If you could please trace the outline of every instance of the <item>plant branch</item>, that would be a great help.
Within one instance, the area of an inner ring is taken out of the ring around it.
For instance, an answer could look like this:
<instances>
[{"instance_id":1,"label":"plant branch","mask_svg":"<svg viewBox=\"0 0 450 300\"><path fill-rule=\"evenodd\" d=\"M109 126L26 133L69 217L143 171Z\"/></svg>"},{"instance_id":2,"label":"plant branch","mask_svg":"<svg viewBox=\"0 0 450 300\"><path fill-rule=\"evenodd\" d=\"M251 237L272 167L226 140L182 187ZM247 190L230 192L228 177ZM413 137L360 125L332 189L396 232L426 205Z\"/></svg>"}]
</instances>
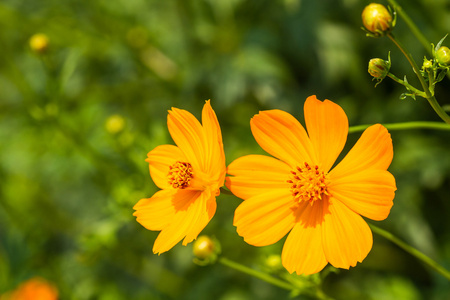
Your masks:
<instances>
[{"instance_id":1,"label":"plant branch","mask_svg":"<svg viewBox=\"0 0 450 300\"><path fill-rule=\"evenodd\" d=\"M394 243L401 248L427 265L435 271L443 276L450 281L450 272L441 266L435 261L429 257L418 250L407 244L399 239L389 232L376 226L372 224L368 224L372 230L372 231Z\"/></svg>"},{"instance_id":2,"label":"plant branch","mask_svg":"<svg viewBox=\"0 0 450 300\"><path fill-rule=\"evenodd\" d=\"M450 131L450 125L444 123L438 122L416 121L411 122L397 123L381 124L389 130L397 130L420 129L429 129L442 130L446 130ZM349 127L349 133L351 133L363 131L371 125L366 124L362 125L353 126Z\"/></svg>"},{"instance_id":3,"label":"plant branch","mask_svg":"<svg viewBox=\"0 0 450 300\"><path fill-rule=\"evenodd\" d=\"M388 0L388 1L393 8L395 12L399 15L410 29L411 31L416 37L419 41L430 54L432 54L431 45L429 41L427 39L422 33L412 20L402 8L395 0Z\"/></svg>"},{"instance_id":4,"label":"plant branch","mask_svg":"<svg viewBox=\"0 0 450 300\"><path fill-rule=\"evenodd\" d=\"M298 289L292 285L285 281L278 279L267 274L253 269L223 257L219 257L218 262L226 266L246 274L257 278L267 282L271 284L286 290L292 291Z\"/></svg>"},{"instance_id":5,"label":"plant branch","mask_svg":"<svg viewBox=\"0 0 450 300\"><path fill-rule=\"evenodd\" d=\"M388 33L387 35L391 40L401 51L407 59L412 67L418 78L426 95L426 98L432 107L442 120L443 120L450 125L450 116L446 114L446 113L439 104L436 99L431 93L425 80L421 74L418 66L412 57L392 34L393 33Z\"/></svg>"}]
</instances>

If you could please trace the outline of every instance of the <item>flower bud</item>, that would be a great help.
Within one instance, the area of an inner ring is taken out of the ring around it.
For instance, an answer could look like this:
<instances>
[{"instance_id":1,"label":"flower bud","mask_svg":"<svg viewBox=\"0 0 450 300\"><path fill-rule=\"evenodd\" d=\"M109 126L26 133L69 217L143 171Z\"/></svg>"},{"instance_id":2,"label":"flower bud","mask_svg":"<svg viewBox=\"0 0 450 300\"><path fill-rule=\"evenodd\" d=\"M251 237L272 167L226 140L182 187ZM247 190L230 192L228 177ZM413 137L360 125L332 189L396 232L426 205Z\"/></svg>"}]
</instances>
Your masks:
<instances>
[{"instance_id":1,"label":"flower bud","mask_svg":"<svg viewBox=\"0 0 450 300\"><path fill-rule=\"evenodd\" d=\"M39 54L45 53L48 49L49 45L49 40L48 36L44 34L38 33L39 34L35 34L30 38L29 43L31 49L35 52Z\"/></svg>"},{"instance_id":2,"label":"flower bud","mask_svg":"<svg viewBox=\"0 0 450 300\"><path fill-rule=\"evenodd\" d=\"M450 65L450 50L448 47L442 46L437 51L435 55L436 57L436 61L441 65L446 66Z\"/></svg>"},{"instance_id":3,"label":"flower bud","mask_svg":"<svg viewBox=\"0 0 450 300\"><path fill-rule=\"evenodd\" d=\"M268 268L272 270L277 270L282 268L282 264L280 255L274 255L274 254L267 257L265 263Z\"/></svg>"},{"instance_id":4,"label":"flower bud","mask_svg":"<svg viewBox=\"0 0 450 300\"><path fill-rule=\"evenodd\" d=\"M389 72L391 63L382 59L378 58L374 58L369 61L368 71L370 74L372 76L378 80L380 81L384 79Z\"/></svg>"},{"instance_id":5,"label":"flower bud","mask_svg":"<svg viewBox=\"0 0 450 300\"><path fill-rule=\"evenodd\" d=\"M391 14L386 7L380 4L372 3L366 6L362 13L362 19L364 27L371 33L374 35L372 36L380 37L385 35L391 31L393 27L393 18Z\"/></svg>"},{"instance_id":6,"label":"flower bud","mask_svg":"<svg viewBox=\"0 0 450 300\"><path fill-rule=\"evenodd\" d=\"M427 60L429 59L424 58L424 61L422 66L422 70L425 71L428 69L431 69L433 66L433 61L431 60Z\"/></svg>"},{"instance_id":7,"label":"flower bud","mask_svg":"<svg viewBox=\"0 0 450 300\"><path fill-rule=\"evenodd\" d=\"M112 134L114 134L118 133L123 130L123 129L125 126L125 120L122 116L118 115L112 115L106 120L105 125L105 127L108 132Z\"/></svg>"},{"instance_id":8,"label":"flower bud","mask_svg":"<svg viewBox=\"0 0 450 300\"><path fill-rule=\"evenodd\" d=\"M203 260L206 259L212 258L212 257L216 256L216 248L215 244L213 240L207 236L203 235L204 236L201 236L194 242L193 247L193 252L196 257Z\"/></svg>"}]
</instances>

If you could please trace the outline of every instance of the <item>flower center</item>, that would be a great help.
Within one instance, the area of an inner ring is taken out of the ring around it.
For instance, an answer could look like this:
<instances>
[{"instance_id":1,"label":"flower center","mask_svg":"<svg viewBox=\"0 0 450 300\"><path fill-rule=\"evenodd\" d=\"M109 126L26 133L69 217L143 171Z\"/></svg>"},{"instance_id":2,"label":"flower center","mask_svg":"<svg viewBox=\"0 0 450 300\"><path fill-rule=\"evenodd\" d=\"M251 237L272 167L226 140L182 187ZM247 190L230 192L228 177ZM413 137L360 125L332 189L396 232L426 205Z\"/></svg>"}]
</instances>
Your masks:
<instances>
[{"instance_id":1,"label":"flower center","mask_svg":"<svg viewBox=\"0 0 450 300\"><path fill-rule=\"evenodd\" d=\"M290 188L292 195L296 201L300 202L304 201L308 201L311 205L318 200L322 200L323 195L329 195L327 188L327 175L322 171L320 171L317 165L313 167L309 166L305 161L304 166L299 166L293 171L291 171L291 175L289 180L286 181L291 184Z\"/></svg>"},{"instance_id":2,"label":"flower center","mask_svg":"<svg viewBox=\"0 0 450 300\"><path fill-rule=\"evenodd\" d=\"M173 165L169 167L168 177L168 181L170 185L174 188L180 189L184 189L190 185L190 182L193 177L193 171L192 167L190 163L177 161Z\"/></svg>"}]
</instances>

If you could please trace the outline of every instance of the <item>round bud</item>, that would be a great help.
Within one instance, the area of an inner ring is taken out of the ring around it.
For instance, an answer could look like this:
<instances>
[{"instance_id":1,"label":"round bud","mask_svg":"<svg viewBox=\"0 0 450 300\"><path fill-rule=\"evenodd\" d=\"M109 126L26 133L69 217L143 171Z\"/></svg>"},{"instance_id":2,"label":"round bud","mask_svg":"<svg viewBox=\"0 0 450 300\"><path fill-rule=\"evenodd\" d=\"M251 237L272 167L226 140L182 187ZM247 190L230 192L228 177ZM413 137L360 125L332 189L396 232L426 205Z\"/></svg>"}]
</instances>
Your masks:
<instances>
[{"instance_id":1,"label":"round bud","mask_svg":"<svg viewBox=\"0 0 450 300\"><path fill-rule=\"evenodd\" d=\"M199 237L198 238L194 243L193 246L193 252L196 257L200 259L205 259L209 258L214 255L216 255L215 251L216 249L215 245L212 239L207 236L204 235Z\"/></svg>"},{"instance_id":2,"label":"round bud","mask_svg":"<svg viewBox=\"0 0 450 300\"><path fill-rule=\"evenodd\" d=\"M123 130L123 129L125 126L125 120L122 116L118 115L112 115L106 120L105 125L105 127L108 132L112 134L114 134L118 133Z\"/></svg>"},{"instance_id":3,"label":"round bud","mask_svg":"<svg viewBox=\"0 0 450 300\"><path fill-rule=\"evenodd\" d=\"M446 66L450 65L450 50L448 47L442 46L437 51L435 55L436 57L436 61L440 64Z\"/></svg>"},{"instance_id":4,"label":"round bud","mask_svg":"<svg viewBox=\"0 0 450 300\"><path fill-rule=\"evenodd\" d=\"M390 62L379 58L374 58L369 61L368 71L370 75L379 80L380 80L384 79L389 72L390 68Z\"/></svg>"},{"instance_id":5,"label":"round bud","mask_svg":"<svg viewBox=\"0 0 450 300\"><path fill-rule=\"evenodd\" d=\"M45 52L48 50L49 44L49 40L48 36L44 34L38 33L39 34L35 34L30 38L29 43L31 49L35 52L40 54Z\"/></svg>"},{"instance_id":6,"label":"round bud","mask_svg":"<svg viewBox=\"0 0 450 300\"><path fill-rule=\"evenodd\" d=\"M391 14L386 7L380 4L372 3L366 6L362 13L362 19L364 27L375 36L379 37L385 35L391 31L393 27L393 18Z\"/></svg>"},{"instance_id":7,"label":"round bud","mask_svg":"<svg viewBox=\"0 0 450 300\"><path fill-rule=\"evenodd\" d=\"M267 257L265 262L267 267L273 270L279 269L282 268L282 264L281 257L282 256L273 254Z\"/></svg>"}]
</instances>

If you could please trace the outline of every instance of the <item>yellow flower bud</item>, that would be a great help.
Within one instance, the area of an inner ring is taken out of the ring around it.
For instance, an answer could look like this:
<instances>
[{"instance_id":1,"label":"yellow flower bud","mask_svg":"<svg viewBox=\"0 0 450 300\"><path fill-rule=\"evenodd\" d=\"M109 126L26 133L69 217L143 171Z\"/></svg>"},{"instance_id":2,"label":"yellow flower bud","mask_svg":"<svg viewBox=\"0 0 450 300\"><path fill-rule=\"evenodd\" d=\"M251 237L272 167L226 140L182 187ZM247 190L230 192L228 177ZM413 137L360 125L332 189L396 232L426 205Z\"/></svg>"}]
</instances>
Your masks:
<instances>
[{"instance_id":1,"label":"yellow flower bud","mask_svg":"<svg viewBox=\"0 0 450 300\"><path fill-rule=\"evenodd\" d=\"M267 267L272 270L282 269L282 264L280 255L276 255L274 254L267 257L265 262Z\"/></svg>"},{"instance_id":2,"label":"yellow flower bud","mask_svg":"<svg viewBox=\"0 0 450 300\"><path fill-rule=\"evenodd\" d=\"M384 79L389 72L390 68L390 62L379 58L374 58L369 61L368 71L370 75L379 80L380 80Z\"/></svg>"},{"instance_id":3,"label":"yellow flower bud","mask_svg":"<svg viewBox=\"0 0 450 300\"><path fill-rule=\"evenodd\" d=\"M199 237L198 238L194 243L193 246L193 252L196 257L200 259L206 259L211 258L211 257L216 255L216 248L215 244L213 240L207 236L204 235Z\"/></svg>"},{"instance_id":4,"label":"yellow flower bud","mask_svg":"<svg viewBox=\"0 0 450 300\"><path fill-rule=\"evenodd\" d=\"M35 52L39 54L41 54L47 51L49 46L49 40L48 36L44 34L38 33L39 34L35 34L30 38L29 43L31 49Z\"/></svg>"},{"instance_id":5,"label":"yellow flower bud","mask_svg":"<svg viewBox=\"0 0 450 300\"><path fill-rule=\"evenodd\" d=\"M362 19L364 27L376 37L384 36L392 30L393 26L393 18L391 14L386 7L380 4L372 3L366 6L362 13Z\"/></svg>"},{"instance_id":6,"label":"yellow flower bud","mask_svg":"<svg viewBox=\"0 0 450 300\"><path fill-rule=\"evenodd\" d=\"M441 65L446 66L450 65L450 50L448 47L442 46L437 51L435 55L436 57L436 61Z\"/></svg>"},{"instance_id":7,"label":"yellow flower bud","mask_svg":"<svg viewBox=\"0 0 450 300\"><path fill-rule=\"evenodd\" d=\"M122 131L125 126L125 120L122 116L118 115L112 115L106 120L105 127L108 132L112 134L115 134L121 131Z\"/></svg>"}]
</instances>

